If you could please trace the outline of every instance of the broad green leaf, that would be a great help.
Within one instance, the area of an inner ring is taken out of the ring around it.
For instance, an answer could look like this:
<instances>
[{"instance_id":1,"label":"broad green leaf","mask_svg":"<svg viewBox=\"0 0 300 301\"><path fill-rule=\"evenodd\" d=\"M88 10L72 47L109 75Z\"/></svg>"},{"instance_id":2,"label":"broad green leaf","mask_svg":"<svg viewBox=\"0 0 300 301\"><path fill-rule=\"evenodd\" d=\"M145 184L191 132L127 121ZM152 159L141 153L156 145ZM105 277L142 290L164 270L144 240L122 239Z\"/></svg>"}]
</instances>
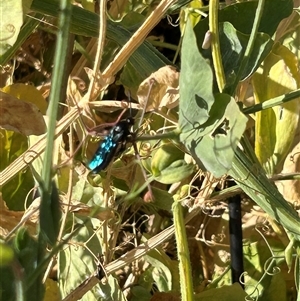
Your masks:
<instances>
[{"instance_id":1,"label":"broad green leaf","mask_svg":"<svg viewBox=\"0 0 300 301\"><path fill-rule=\"evenodd\" d=\"M83 225L77 234L72 237L72 244L68 244L59 254L58 265L58 278L61 295L63 299L85 279L95 272L96 268L93 255L97 256L102 253L102 250L99 232L94 235L96 229L101 226L99 220L93 218L84 220L84 227ZM99 292L99 285L97 285L80 300L96 300L100 297ZM83 220L75 217L75 222L82 224Z\"/></svg>"},{"instance_id":2,"label":"broad green leaf","mask_svg":"<svg viewBox=\"0 0 300 301\"><path fill-rule=\"evenodd\" d=\"M262 298L262 300L273 300L264 298L272 286L272 282L274 275L271 274L276 264L275 260L272 262L268 262L272 264L268 268L269 276L268 274L264 275L267 267L264 265L266 261L270 259L271 255L270 251L268 247L263 240L256 242L246 242L243 248L245 270L248 272L245 278L246 285L245 290L253 299L258 298ZM255 285L256 290L252 290ZM281 279L283 280L283 276L281 275ZM285 300L280 298L277 300Z\"/></svg>"},{"instance_id":3,"label":"broad green leaf","mask_svg":"<svg viewBox=\"0 0 300 301\"><path fill-rule=\"evenodd\" d=\"M256 12L258 1L248 1L246 2L234 3L234 4L227 6L223 9L219 11L219 22L227 22L231 23L236 30L244 34L249 35L251 32ZM273 36L279 24L283 19L288 17L292 13L293 9L293 0L287 0L283 1L281 0L266 0L264 7L260 25L259 24L258 32L264 33L270 36ZM205 34L208 29L208 17L196 24L195 30L198 41L199 48L200 48L204 39Z\"/></svg>"},{"instance_id":4,"label":"broad green leaf","mask_svg":"<svg viewBox=\"0 0 300 301\"><path fill-rule=\"evenodd\" d=\"M269 286L268 287L265 291L261 299L266 301L270 301L277 300L285 301L289 300L287 297L287 279L284 279L282 273L274 273L274 274L270 280Z\"/></svg>"},{"instance_id":5,"label":"broad green leaf","mask_svg":"<svg viewBox=\"0 0 300 301\"><path fill-rule=\"evenodd\" d=\"M235 29L232 24L228 22L223 22L225 23L220 23L220 47L222 51L222 59L225 73L227 81L227 86L234 81L236 73L237 73L244 55L248 42L250 35L243 34ZM241 80L245 79L245 78L250 76L259 66L263 60L271 50L273 43L269 36L263 33L258 33L256 37L252 52L251 53L248 64L241 76Z\"/></svg>"},{"instance_id":6,"label":"broad green leaf","mask_svg":"<svg viewBox=\"0 0 300 301\"><path fill-rule=\"evenodd\" d=\"M0 282L1 300L7 300L12 301L17 300L16 284L16 280L14 276L12 268L9 266L0 267L0 275L1 273Z\"/></svg>"},{"instance_id":7,"label":"broad green leaf","mask_svg":"<svg viewBox=\"0 0 300 301\"><path fill-rule=\"evenodd\" d=\"M127 301L126 297L124 295L117 278L112 275L109 275L107 279L108 281L103 284L101 281L99 285L100 287L99 291L98 289L95 295L96 299L94 300L110 300ZM95 299L90 299L85 297L87 294L80 300L88 300L88 301L93 300ZM100 295L101 299L98 299Z\"/></svg>"},{"instance_id":8,"label":"broad green leaf","mask_svg":"<svg viewBox=\"0 0 300 301\"><path fill-rule=\"evenodd\" d=\"M184 159L184 153L172 143L165 143L161 145L161 146L157 151L153 153L151 163L151 170L154 177L158 176L174 162L178 160L180 160Z\"/></svg>"},{"instance_id":9,"label":"broad green leaf","mask_svg":"<svg viewBox=\"0 0 300 301\"><path fill-rule=\"evenodd\" d=\"M236 29L246 34L250 34L255 16L258 3L258 1L249 1L247 2L236 3L228 6L222 10L219 15L219 21L222 22L227 21L231 22ZM274 34L280 22L291 14L293 10L293 0L266 0L263 10L263 14L261 20L258 30L259 32L263 32L271 36Z\"/></svg>"},{"instance_id":10,"label":"broad green leaf","mask_svg":"<svg viewBox=\"0 0 300 301\"><path fill-rule=\"evenodd\" d=\"M187 164L184 159L175 161L166 168L162 170L161 171L159 175L155 176L155 180L161 183L166 184L171 184L182 181L192 174L194 170L194 165L192 164Z\"/></svg>"},{"instance_id":11,"label":"broad green leaf","mask_svg":"<svg viewBox=\"0 0 300 301\"><path fill-rule=\"evenodd\" d=\"M150 263L152 268L155 268L151 272L151 276L153 281L157 281L161 291L168 291L175 290L179 291L179 286L178 288L179 283L178 274L178 262L169 258L160 248L155 250L151 250L144 258L147 263Z\"/></svg>"},{"instance_id":12,"label":"broad green leaf","mask_svg":"<svg viewBox=\"0 0 300 301\"><path fill-rule=\"evenodd\" d=\"M199 166L213 173L214 176L219 177L226 173L230 169L236 147L245 129L247 118L240 111L234 99L225 94L212 95L212 73L210 68L198 50L193 32L188 23L183 41L182 50L182 65L180 79L180 101L179 126L181 130L180 139L191 153Z\"/></svg>"},{"instance_id":13,"label":"broad green leaf","mask_svg":"<svg viewBox=\"0 0 300 301\"><path fill-rule=\"evenodd\" d=\"M284 248L282 244L278 242L278 238L268 238L267 242L261 239L260 235L253 234L248 239L244 241L243 249L244 259L244 269L247 273L244 275L245 279L245 291L251 298L261 300L276 300L278 299L269 297L276 291L278 285L281 288L288 274L283 267L281 273L273 273L273 269L276 265L279 269L286 264L285 263L282 256ZM207 286L211 289L207 291L207 295L212 289L221 288L230 285L231 281L230 276L231 272L229 268L224 274L224 268L221 268L214 274L212 282ZM277 291L279 297L278 300L285 300L284 295L287 292L283 289L281 292ZM220 260L219 255L216 254L216 266L220 265ZM272 254L270 249L276 257L270 262ZM223 300L231 300L232 295L227 297ZM199 297L203 295L200 293Z\"/></svg>"},{"instance_id":14,"label":"broad green leaf","mask_svg":"<svg viewBox=\"0 0 300 301\"><path fill-rule=\"evenodd\" d=\"M268 174L273 174L281 170L281 164L286 157L293 141L298 127L299 114L300 108L299 99L285 103L279 106L256 113L256 133L255 148L256 154L260 162L266 170ZM263 69L260 69L253 77L253 84L255 95L255 99L256 103L260 103L264 101L290 92L296 89L300 86L300 78L297 67L297 58L288 49L283 46L277 46L264 62Z\"/></svg>"},{"instance_id":15,"label":"broad green leaf","mask_svg":"<svg viewBox=\"0 0 300 301\"><path fill-rule=\"evenodd\" d=\"M235 150L244 131L246 126L247 119L240 111L234 99L225 94L217 94L216 97L215 103L210 113L211 116L209 120L214 121L212 130L209 135L204 136L198 143L196 142L197 136L195 136L195 140L191 142L191 146L190 150L192 155L196 156L204 165L206 169L213 173L217 177L219 177L226 173L231 167L235 152Z\"/></svg>"},{"instance_id":16,"label":"broad green leaf","mask_svg":"<svg viewBox=\"0 0 300 301\"><path fill-rule=\"evenodd\" d=\"M79 178L73 187L72 191L72 195L75 200L80 200L80 202L86 204L91 207L97 206L102 207L100 206L104 206L103 193L103 188L101 187L94 187L87 182L84 178Z\"/></svg>"},{"instance_id":17,"label":"broad green leaf","mask_svg":"<svg viewBox=\"0 0 300 301\"><path fill-rule=\"evenodd\" d=\"M83 224L77 234L72 237L72 243L68 244L59 254L58 261L59 262L58 275L59 287L63 299L73 290L86 279L95 272L97 268L95 258L101 259L102 247L104 243L102 238L101 229L102 223L99 219L87 217L85 220L75 217L75 219L70 218L68 225L72 230L73 221L77 224ZM125 300L122 292L117 281L114 276L110 275L105 283L99 283L86 293L80 300L86 301L107 299L112 300ZM112 237L108 235L107 239L109 242Z\"/></svg>"},{"instance_id":18,"label":"broad green leaf","mask_svg":"<svg viewBox=\"0 0 300 301\"><path fill-rule=\"evenodd\" d=\"M209 112L214 102L214 97L212 92L213 80L212 70L207 62L200 54L196 44L196 39L191 26L188 21L182 45L181 70L179 83L180 87L180 100L179 123L180 128L182 131L181 140L185 140L192 133L189 133L197 128L202 137L205 129L200 127L209 119Z\"/></svg>"},{"instance_id":19,"label":"broad green leaf","mask_svg":"<svg viewBox=\"0 0 300 301\"><path fill-rule=\"evenodd\" d=\"M220 37L220 44L222 59L227 80L227 87L234 79L234 75L240 64L244 54L252 28L257 6L257 1L247 1L249 2L236 3L225 8L219 11ZM242 79L246 78L258 68L260 64L268 54L272 46L272 42L271 38L281 20L287 17L292 13L293 1L289 0L285 1L277 0L266 0L261 21L255 43L248 62L247 68L243 70ZM205 35L208 30L208 18L203 19L205 20L200 21L194 29L197 39L198 46L202 54L206 58L211 58L211 53L210 49L202 49L202 45Z\"/></svg>"}]
</instances>

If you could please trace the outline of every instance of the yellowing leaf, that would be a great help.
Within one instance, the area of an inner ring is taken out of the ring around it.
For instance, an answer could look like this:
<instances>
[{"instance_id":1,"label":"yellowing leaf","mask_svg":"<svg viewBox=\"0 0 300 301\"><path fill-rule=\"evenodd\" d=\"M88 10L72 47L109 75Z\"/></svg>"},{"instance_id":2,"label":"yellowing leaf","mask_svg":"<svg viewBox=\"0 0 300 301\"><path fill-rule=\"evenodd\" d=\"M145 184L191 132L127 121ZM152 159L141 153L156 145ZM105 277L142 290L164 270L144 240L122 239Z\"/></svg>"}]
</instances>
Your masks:
<instances>
[{"instance_id":1,"label":"yellowing leaf","mask_svg":"<svg viewBox=\"0 0 300 301\"><path fill-rule=\"evenodd\" d=\"M58 284L57 282L53 280L48 278L45 283L46 287L44 299L44 301L60 301L61 299L60 293L59 289Z\"/></svg>"},{"instance_id":2,"label":"yellowing leaf","mask_svg":"<svg viewBox=\"0 0 300 301\"><path fill-rule=\"evenodd\" d=\"M42 93L33 86L20 83L16 84L15 84L7 86L1 89L4 92L24 101L31 103L37 106L37 107L41 112L44 115L46 115L47 106L47 102L46 101L42 95Z\"/></svg>"},{"instance_id":3,"label":"yellowing leaf","mask_svg":"<svg viewBox=\"0 0 300 301\"><path fill-rule=\"evenodd\" d=\"M279 169L281 169L281 164L285 158L290 148L296 132L298 123L300 106L298 98L294 100L283 104L263 111L256 114L256 141L255 148L256 154L259 160L269 174L274 174ZM285 46L277 46L264 62L263 71L261 68L253 77L253 84L256 103L260 103L266 100L271 99L280 95L285 94L296 89L300 86L300 79L297 67L297 59Z\"/></svg>"},{"instance_id":4,"label":"yellowing leaf","mask_svg":"<svg viewBox=\"0 0 300 301\"><path fill-rule=\"evenodd\" d=\"M201 0L193 0L188 4L186 9L181 10L180 15L180 26L181 32L183 32L187 21L187 19L189 19L192 25L192 27L195 27L199 22L201 18L201 15L197 9L201 9L203 6L203 4Z\"/></svg>"}]
</instances>

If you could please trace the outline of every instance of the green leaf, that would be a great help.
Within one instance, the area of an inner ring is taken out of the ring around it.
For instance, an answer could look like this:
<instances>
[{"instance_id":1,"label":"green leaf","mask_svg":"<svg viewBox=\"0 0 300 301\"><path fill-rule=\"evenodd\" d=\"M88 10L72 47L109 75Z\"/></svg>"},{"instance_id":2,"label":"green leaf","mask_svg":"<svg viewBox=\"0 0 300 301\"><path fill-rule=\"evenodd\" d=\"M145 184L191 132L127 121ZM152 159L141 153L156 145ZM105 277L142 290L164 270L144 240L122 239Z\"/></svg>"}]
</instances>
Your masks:
<instances>
[{"instance_id":1,"label":"green leaf","mask_svg":"<svg viewBox=\"0 0 300 301\"><path fill-rule=\"evenodd\" d=\"M127 301L127 299L124 295L122 291L117 278L112 275L109 275L107 279L108 281L104 283L104 285L101 281L99 285L100 289L96 291L95 298L96 299L86 298L87 293L81 300L88 300L86 301L95 300L110 300ZM99 299L99 294L103 298Z\"/></svg>"},{"instance_id":2,"label":"green leaf","mask_svg":"<svg viewBox=\"0 0 300 301\"><path fill-rule=\"evenodd\" d=\"M151 250L144 258L146 263L150 263L153 269L151 274L153 281L157 283L160 291L168 291L176 289L179 289L177 280L178 269L178 265L177 261L170 259L160 248L156 250Z\"/></svg>"},{"instance_id":3,"label":"green leaf","mask_svg":"<svg viewBox=\"0 0 300 301\"><path fill-rule=\"evenodd\" d=\"M283 301L287 301L287 293L288 289L287 286L287 282L282 273L275 273L270 280L270 284L261 298L263 300L268 301L279 300Z\"/></svg>"},{"instance_id":4,"label":"green leaf","mask_svg":"<svg viewBox=\"0 0 300 301\"><path fill-rule=\"evenodd\" d=\"M236 30L247 35L251 33L252 27L256 12L258 1L249 1L245 2L237 3L228 6L225 8L219 11L219 22L227 22L231 23ZM287 0L283 1L281 0L266 0L265 3L263 13L259 27L258 31L266 34L270 36L273 36L279 24L283 19L288 17L292 13L293 9L293 0ZM199 45L200 50L204 39L205 34L209 28L208 27L208 18L205 18L196 25L195 30Z\"/></svg>"},{"instance_id":5,"label":"green leaf","mask_svg":"<svg viewBox=\"0 0 300 301\"><path fill-rule=\"evenodd\" d=\"M229 86L231 82L235 81L235 76L238 71L242 61L248 42L250 35L243 34L235 29L231 23L225 22L220 24L220 47L222 50L222 59L227 82L226 81L226 85ZM266 34L262 33L258 33L256 37L252 51L247 66L243 71L241 77L241 81L248 77L259 67L261 63L270 51L272 47L273 42L270 37Z\"/></svg>"},{"instance_id":6,"label":"green leaf","mask_svg":"<svg viewBox=\"0 0 300 301\"><path fill-rule=\"evenodd\" d=\"M14 240L14 247L16 255L20 264L21 265L25 275L24 280L24 286L26 293L26 300L30 300L37 301L38 296L44 293L44 285L40 282L40 278L37 278L32 281L31 276L36 272L38 259L38 242L31 236L26 228L21 228L17 233ZM32 283L30 286L25 283ZM42 273L45 270L41 270Z\"/></svg>"},{"instance_id":7,"label":"green leaf","mask_svg":"<svg viewBox=\"0 0 300 301\"><path fill-rule=\"evenodd\" d=\"M11 264L14 258L14 252L12 248L6 244L2 243L0 243L0 267L6 266Z\"/></svg>"},{"instance_id":8,"label":"green leaf","mask_svg":"<svg viewBox=\"0 0 300 301\"><path fill-rule=\"evenodd\" d=\"M240 111L234 99L225 94L217 94L216 97L215 103L210 113L210 120L214 121L215 126L209 135L207 135L197 144L193 144L198 140L191 141L191 153L195 155L195 157L203 163L205 167L217 177L219 177L227 172L231 168L236 148L245 129L246 125L247 119Z\"/></svg>"},{"instance_id":9,"label":"green leaf","mask_svg":"<svg viewBox=\"0 0 300 301\"><path fill-rule=\"evenodd\" d=\"M93 252L96 256L102 253L102 249L100 241L100 233L94 235L94 231L100 226L100 221L94 218L88 218L84 221L75 217L74 223L81 224L84 222L84 226L81 227L77 234L72 237L72 244L70 244L59 253L58 266L58 280L62 298L65 298L71 291L77 287L80 282L87 278L97 269L91 252ZM94 289L90 290L81 300L94 300L100 297L98 292L99 286L98 284Z\"/></svg>"},{"instance_id":10,"label":"green leaf","mask_svg":"<svg viewBox=\"0 0 300 301\"><path fill-rule=\"evenodd\" d=\"M249 1L230 5L219 11L220 37L220 45L223 64L228 86L234 81L234 73L238 68L243 57L249 38L252 28L257 6L257 1ZM260 25L259 24L258 32L251 55L248 62L247 68L243 69L242 79L247 77L255 71L270 51L273 42L270 37L272 37L281 20L287 17L292 13L293 5L293 1L289 0L285 1L277 0L266 0ZM206 58L211 58L211 49L202 49L202 45L206 32L209 30L207 17L196 25L194 29L197 39L198 46L203 56Z\"/></svg>"},{"instance_id":11,"label":"green leaf","mask_svg":"<svg viewBox=\"0 0 300 301\"><path fill-rule=\"evenodd\" d=\"M75 219L71 218L68 224L72 230L73 221L74 223L82 225L77 234L72 237L72 244L68 244L59 254L58 280L62 298L64 298L82 282L95 272L97 267L96 265L95 258L102 254L102 249L103 241L101 231L99 231L102 223L99 219L87 217L87 218L83 220L75 216ZM105 299L116 300L124 300L118 283L114 277L111 274L105 284L99 283L84 295L81 300L97 300L101 297ZM108 242L111 238L111 236L107 236Z\"/></svg>"},{"instance_id":12,"label":"green leaf","mask_svg":"<svg viewBox=\"0 0 300 301\"><path fill-rule=\"evenodd\" d=\"M30 235L27 229L25 228L21 228L17 233L13 242L14 244L15 251L17 255L19 261L22 266L28 274L34 270L36 264L37 256L37 242Z\"/></svg>"},{"instance_id":13,"label":"green leaf","mask_svg":"<svg viewBox=\"0 0 300 301\"><path fill-rule=\"evenodd\" d=\"M236 3L236 4L227 6L225 9L220 11L219 18L219 22L229 21L238 30L246 34L250 34L255 16L258 3L258 1L248 1L250 2ZM284 1L280 0L266 0L265 3L261 20L258 30L259 32L263 32L269 35L269 36L273 36L279 24L283 19L288 17L292 13L293 9L293 0L287 0Z\"/></svg>"},{"instance_id":14,"label":"green leaf","mask_svg":"<svg viewBox=\"0 0 300 301\"><path fill-rule=\"evenodd\" d=\"M148 289L144 288L140 286L135 285L132 289L131 292L131 301L146 301L150 300L152 296Z\"/></svg>"},{"instance_id":15,"label":"green leaf","mask_svg":"<svg viewBox=\"0 0 300 301\"><path fill-rule=\"evenodd\" d=\"M160 172L160 175L155 177L155 180L161 183L166 184L171 184L182 181L182 180L186 178L192 174L194 170L194 165L192 164L187 164L184 159L175 161L171 164L165 169Z\"/></svg>"},{"instance_id":16,"label":"green leaf","mask_svg":"<svg viewBox=\"0 0 300 301\"><path fill-rule=\"evenodd\" d=\"M173 203L173 199L172 195L168 192L164 190L156 188L157 187L152 187L153 199L152 203L151 201L151 205L153 204L154 207L160 209L171 211L171 208Z\"/></svg>"},{"instance_id":17,"label":"green leaf","mask_svg":"<svg viewBox=\"0 0 300 301\"><path fill-rule=\"evenodd\" d=\"M187 23L186 31L183 39L181 63L180 86L180 102L179 121L179 125L183 133L186 133L192 131L196 128L200 129L201 125L207 121L209 117L209 113L214 101L214 97L212 92L213 80L212 70L207 62L200 54L196 44L196 40L191 25Z\"/></svg>"},{"instance_id":18,"label":"green leaf","mask_svg":"<svg viewBox=\"0 0 300 301\"><path fill-rule=\"evenodd\" d=\"M193 31L188 23L182 47L182 66L180 80L180 101L179 124L181 130L180 139L191 153L191 154L201 168L212 172L214 176L219 177L226 173L230 169L236 147L245 129L247 118L240 111L234 99L225 94L212 95L212 73L209 66L200 54L198 50ZM192 79L190 74L193 74Z\"/></svg>"},{"instance_id":19,"label":"green leaf","mask_svg":"<svg viewBox=\"0 0 300 301\"><path fill-rule=\"evenodd\" d=\"M12 271L11 267L7 266L5 267L1 267L0 270L1 275L0 280L0 286L1 296L1 300L6 300L11 301L18 300L16 294L17 296L16 287L16 283L15 278Z\"/></svg>"},{"instance_id":20,"label":"green leaf","mask_svg":"<svg viewBox=\"0 0 300 301\"><path fill-rule=\"evenodd\" d=\"M156 176L160 175L163 170L169 167L169 165L178 160L180 160L184 158L184 153L172 143L165 143L161 145L161 146L152 156L151 166L151 170L153 175Z\"/></svg>"}]
</instances>

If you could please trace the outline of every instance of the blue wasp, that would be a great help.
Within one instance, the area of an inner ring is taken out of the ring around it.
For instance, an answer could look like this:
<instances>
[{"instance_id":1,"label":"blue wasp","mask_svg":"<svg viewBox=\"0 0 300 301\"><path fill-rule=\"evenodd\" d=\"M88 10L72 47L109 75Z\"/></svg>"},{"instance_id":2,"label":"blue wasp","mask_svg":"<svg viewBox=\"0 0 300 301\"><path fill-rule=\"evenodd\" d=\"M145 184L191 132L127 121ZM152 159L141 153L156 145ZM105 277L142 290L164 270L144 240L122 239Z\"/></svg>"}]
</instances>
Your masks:
<instances>
[{"instance_id":1,"label":"blue wasp","mask_svg":"<svg viewBox=\"0 0 300 301\"><path fill-rule=\"evenodd\" d=\"M115 124L99 146L92 159L88 164L88 168L93 172L91 173L97 173L105 169L109 165L113 158L121 154L126 148L126 143L133 141L134 133L130 130L134 124L134 119L131 117L120 121Z\"/></svg>"},{"instance_id":2,"label":"blue wasp","mask_svg":"<svg viewBox=\"0 0 300 301\"><path fill-rule=\"evenodd\" d=\"M125 151L127 143L132 143L134 147L136 154L137 158L141 159L140 158L135 144L136 132L130 130L135 123L133 117L129 117L125 119L117 122L110 130L110 131L99 146L94 155L92 159L87 165L91 172L95 174L103 170L112 162L113 158L118 156ZM149 199L152 199L153 197L151 186L147 183L149 194ZM147 182L147 176L144 170L145 169L141 169L146 182ZM143 113L144 113L144 108Z\"/></svg>"},{"instance_id":3,"label":"blue wasp","mask_svg":"<svg viewBox=\"0 0 300 301\"><path fill-rule=\"evenodd\" d=\"M136 132L132 131L132 128L134 124L134 118L130 117L123 120L119 120L124 112L124 110L115 124L111 128L108 134L99 146L94 155L92 159L87 165L87 166L93 173L97 173L106 168L110 163L114 157L118 156L125 151L127 143L132 143L134 147L137 159L139 156L138 151L135 144ZM146 111L146 102L141 115L141 119L138 128L140 127L144 115ZM151 79L149 91L147 96L147 100L149 99L150 93L153 85L155 81ZM147 177L144 170L142 169L146 182L147 181ZM148 191L151 191L150 187ZM131 113L131 106L130 111Z\"/></svg>"}]
</instances>

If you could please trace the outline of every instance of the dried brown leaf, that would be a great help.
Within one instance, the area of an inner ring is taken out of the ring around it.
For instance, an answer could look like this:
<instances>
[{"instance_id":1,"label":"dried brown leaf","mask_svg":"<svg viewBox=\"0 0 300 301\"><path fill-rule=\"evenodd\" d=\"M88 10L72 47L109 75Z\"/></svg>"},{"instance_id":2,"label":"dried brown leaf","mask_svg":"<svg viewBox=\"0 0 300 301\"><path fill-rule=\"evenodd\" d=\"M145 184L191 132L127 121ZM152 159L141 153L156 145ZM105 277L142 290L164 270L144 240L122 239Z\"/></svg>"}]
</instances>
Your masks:
<instances>
[{"instance_id":1,"label":"dried brown leaf","mask_svg":"<svg viewBox=\"0 0 300 301\"><path fill-rule=\"evenodd\" d=\"M178 105L179 95L178 87L179 83L179 73L174 66L164 66L157 71L153 73L146 79L140 84L137 94L140 105L143 107L145 107L147 103L146 111L149 111L153 109L159 110L163 107L166 107L170 109ZM148 100L149 90L151 89L150 95ZM154 79L154 84L152 83Z\"/></svg>"},{"instance_id":2,"label":"dried brown leaf","mask_svg":"<svg viewBox=\"0 0 300 301\"><path fill-rule=\"evenodd\" d=\"M13 131L18 132L27 136L32 135L40 135L46 133L46 125L42 114L39 110L35 105L18 99L10 95L0 91L0 127L9 130Z\"/></svg>"},{"instance_id":3,"label":"dried brown leaf","mask_svg":"<svg viewBox=\"0 0 300 301\"><path fill-rule=\"evenodd\" d=\"M299 206L300 202L300 181L298 180L287 180L283 181L280 181L276 182L276 184L279 190L283 195L285 199L295 205ZM300 133L297 133L299 134L294 138L298 140L298 142L287 157L284 163L284 168L283 166L282 174L298 173L300 172Z\"/></svg>"},{"instance_id":4,"label":"dried brown leaf","mask_svg":"<svg viewBox=\"0 0 300 301\"><path fill-rule=\"evenodd\" d=\"M24 211L15 211L11 210L7 207L5 202L2 198L2 194L0 194L0 236L2 237L6 237L9 233L11 231L18 225L19 225L24 215ZM30 231L35 229L29 221L26 226L30 226L29 229Z\"/></svg>"}]
</instances>

